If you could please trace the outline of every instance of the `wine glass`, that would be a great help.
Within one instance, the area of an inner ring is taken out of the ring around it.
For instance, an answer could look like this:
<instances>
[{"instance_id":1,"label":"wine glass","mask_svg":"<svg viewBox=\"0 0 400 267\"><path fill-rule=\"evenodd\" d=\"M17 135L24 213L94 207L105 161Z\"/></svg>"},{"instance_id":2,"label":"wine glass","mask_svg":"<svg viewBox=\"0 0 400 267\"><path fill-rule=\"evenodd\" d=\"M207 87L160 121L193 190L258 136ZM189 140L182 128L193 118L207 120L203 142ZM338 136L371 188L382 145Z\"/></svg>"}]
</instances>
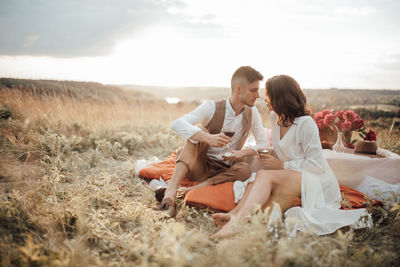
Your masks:
<instances>
[{"instance_id":1,"label":"wine glass","mask_svg":"<svg viewBox=\"0 0 400 267\"><path fill-rule=\"evenodd\" d=\"M223 126L222 133L229 137L233 137L235 133L235 125L233 120L227 123ZM222 155L226 157L230 157L233 156L231 152L229 152L230 148L230 143L222 147Z\"/></svg>"},{"instance_id":2,"label":"wine glass","mask_svg":"<svg viewBox=\"0 0 400 267\"><path fill-rule=\"evenodd\" d=\"M257 153L259 157L259 158L263 159L264 158L268 155L270 154L270 152L269 147L263 146L264 147L259 147L261 148L257 149Z\"/></svg>"}]
</instances>

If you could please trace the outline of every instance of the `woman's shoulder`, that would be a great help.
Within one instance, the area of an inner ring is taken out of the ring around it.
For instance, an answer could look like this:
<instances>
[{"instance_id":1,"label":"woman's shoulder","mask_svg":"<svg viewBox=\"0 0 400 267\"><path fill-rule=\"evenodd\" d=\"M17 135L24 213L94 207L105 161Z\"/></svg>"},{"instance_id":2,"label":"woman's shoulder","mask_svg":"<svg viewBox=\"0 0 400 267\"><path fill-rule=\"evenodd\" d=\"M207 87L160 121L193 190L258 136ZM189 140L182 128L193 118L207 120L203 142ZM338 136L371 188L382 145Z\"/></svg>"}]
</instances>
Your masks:
<instances>
[{"instance_id":1,"label":"woman's shoulder","mask_svg":"<svg viewBox=\"0 0 400 267\"><path fill-rule=\"evenodd\" d=\"M303 115L305 116L301 116L296 118L299 123L301 122L302 123L314 123L314 119L309 115Z\"/></svg>"},{"instance_id":2,"label":"woman's shoulder","mask_svg":"<svg viewBox=\"0 0 400 267\"><path fill-rule=\"evenodd\" d=\"M306 128L310 130L311 130L318 127L317 126L314 120L311 116L307 115L299 117L297 117L295 121L295 124L297 124L299 128Z\"/></svg>"}]
</instances>

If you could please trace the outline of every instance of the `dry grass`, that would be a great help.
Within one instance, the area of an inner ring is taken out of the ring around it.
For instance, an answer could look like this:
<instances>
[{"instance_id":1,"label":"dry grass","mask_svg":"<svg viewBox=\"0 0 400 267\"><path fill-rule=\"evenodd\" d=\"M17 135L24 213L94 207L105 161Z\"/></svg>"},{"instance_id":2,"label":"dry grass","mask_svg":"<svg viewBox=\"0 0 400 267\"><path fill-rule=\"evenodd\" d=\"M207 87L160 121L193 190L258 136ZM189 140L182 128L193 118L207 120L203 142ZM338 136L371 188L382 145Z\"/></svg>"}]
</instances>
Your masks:
<instances>
[{"instance_id":1,"label":"dry grass","mask_svg":"<svg viewBox=\"0 0 400 267\"><path fill-rule=\"evenodd\" d=\"M161 266L257 266L261 265L294 266L312 265L319 266L386 266L395 265L399 263L400 210L398 206L373 209L376 227L371 230L344 230L328 236L319 237L303 234L294 239L289 237L281 221L260 213L251 218L251 223L238 222L237 226L240 234L227 241L216 243L207 238L216 230L207 211L191 208L179 203L179 212L176 219L167 219L158 209L158 205L151 191L143 181L136 176L133 164L136 159L155 155L160 157L167 156L184 141L169 130L169 124L181 114L193 109L192 104L168 105L162 102L146 103L123 101L70 101L57 97L38 97L11 90L0 90L1 105L6 106L13 114L12 118L0 121L0 142L1 146L0 169L0 262L2 266ZM398 147L399 139L391 131L388 135Z\"/></svg>"}]
</instances>

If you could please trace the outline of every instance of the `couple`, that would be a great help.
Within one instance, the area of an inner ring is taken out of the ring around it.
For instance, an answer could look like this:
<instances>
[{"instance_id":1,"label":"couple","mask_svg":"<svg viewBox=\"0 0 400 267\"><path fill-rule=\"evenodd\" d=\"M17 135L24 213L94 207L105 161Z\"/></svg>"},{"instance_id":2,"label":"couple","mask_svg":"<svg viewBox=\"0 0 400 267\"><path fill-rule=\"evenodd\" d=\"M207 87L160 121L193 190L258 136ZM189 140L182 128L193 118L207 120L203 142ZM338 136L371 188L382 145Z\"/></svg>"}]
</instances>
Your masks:
<instances>
[{"instance_id":1,"label":"couple","mask_svg":"<svg viewBox=\"0 0 400 267\"><path fill-rule=\"evenodd\" d=\"M286 216L295 219L296 230L313 232L317 234L329 234L343 226L363 227L370 225L370 219L366 224L359 221L362 216L370 217L365 210L339 210L340 206L341 196L338 182L323 155L317 126L306 108L306 98L298 83L288 75L279 75L268 79L265 86L265 100L269 109L272 128L272 142L275 154L258 158L264 169L257 172L254 182L248 185L242 199L234 209L227 214L219 213L212 215L216 224L224 226L213 236L217 238L232 235L231 217L243 217L251 214L257 206L272 207L273 202L277 202ZM257 155L257 148L269 146L259 113L254 104L259 95L259 84L264 78L257 70L248 66L242 66L234 72L231 81L231 96L225 100L214 102L206 102L173 122L172 129L188 139L181 152L177 154L176 165L172 178L161 202L161 208L166 210L172 218L175 214L175 202L177 191L185 193L198 187L239 180L244 181L250 177L252 172L246 158ZM179 188L180 183L184 177L200 183L189 188ZM255 146L242 149L251 129L256 142ZM293 199L301 196L303 206L291 208Z\"/></svg>"}]
</instances>

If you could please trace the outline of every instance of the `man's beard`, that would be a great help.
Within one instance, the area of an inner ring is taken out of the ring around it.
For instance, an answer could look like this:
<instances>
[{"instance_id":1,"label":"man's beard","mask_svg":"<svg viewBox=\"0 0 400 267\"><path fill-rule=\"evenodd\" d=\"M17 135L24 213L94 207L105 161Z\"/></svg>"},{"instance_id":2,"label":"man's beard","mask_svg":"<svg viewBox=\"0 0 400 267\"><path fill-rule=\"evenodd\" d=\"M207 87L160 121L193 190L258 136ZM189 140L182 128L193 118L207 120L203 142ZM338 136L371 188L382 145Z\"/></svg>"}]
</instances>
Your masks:
<instances>
[{"instance_id":1,"label":"man's beard","mask_svg":"<svg viewBox=\"0 0 400 267\"><path fill-rule=\"evenodd\" d=\"M248 103L244 103L245 105L250 107L254 107L255 103L255 100L254 102Z\"/></svg>"}]
</instances>

